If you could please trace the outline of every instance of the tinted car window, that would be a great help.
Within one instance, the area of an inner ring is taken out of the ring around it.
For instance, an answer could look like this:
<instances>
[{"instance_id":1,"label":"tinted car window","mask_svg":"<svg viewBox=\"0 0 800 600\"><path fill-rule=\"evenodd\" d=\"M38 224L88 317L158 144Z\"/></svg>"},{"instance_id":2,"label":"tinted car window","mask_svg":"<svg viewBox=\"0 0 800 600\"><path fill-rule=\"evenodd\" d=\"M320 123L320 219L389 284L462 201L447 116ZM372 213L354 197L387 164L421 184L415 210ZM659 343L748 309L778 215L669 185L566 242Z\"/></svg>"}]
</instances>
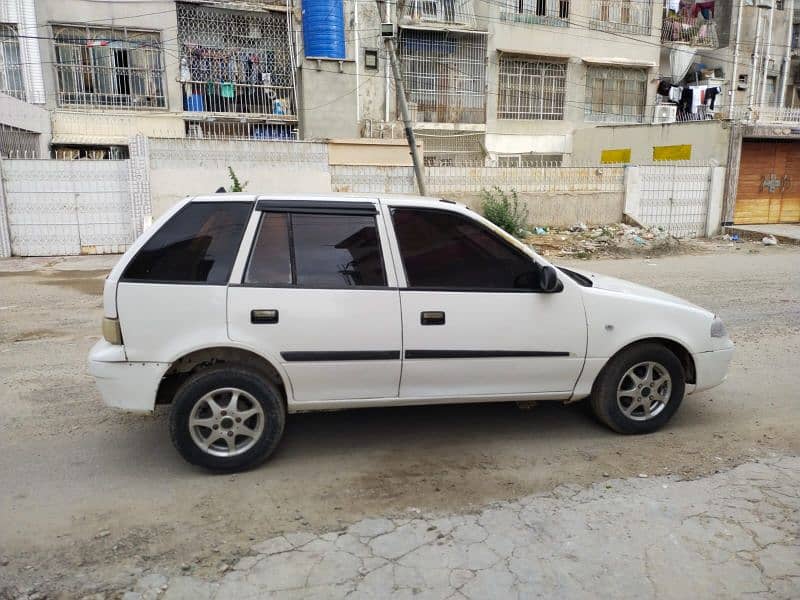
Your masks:
<instances>
[{"instance_id":1,"label":"tinted car window","mask_svg":"<svg viewBox=\"0 0 800 600\"><path fill-rule=\"evenodd\" d=\"M259 229L246 272L244 282L271 285L287 285L292 283L292 274L288 227L288 215L284 213L262 213Z\"/></svg>"},{"instance_id":2,"label":"tinted car window","mask_svg":"<svg viewBox=\"0 0 800 600\"><path fill-rule=\"evenodd\" d=\"M511 246L490 230L471 219L453 212L419 209L393 209L392 216L409 288L474 289L531 289L531 282L538 280L535 275L538 268L532 259Z\"/></svg>"},{"instance_id":3,"label":"tinted car window","mask_svg":"<svg viewBox=\"0 0 800 600\"><path fill-rule=\"evenodd\" d=\"M252 206L250 202L195 202L187 205L162 226L145 244L125 270L122 280L133 281L159 281L183 283L227 284L232 268Z\"/></svg>"},{"instance_id":4,"label":"tinted car window","mask_svg":"<svg viewBox=\"0 0 800 600\"><path fill-rule=\"evenodd\" d=\"M290 214L294 255L295 283L301 286L343 287L358 286L386 286L386 281L375 218L371 216L310 214Z\"/></svg>"}]
</instances>

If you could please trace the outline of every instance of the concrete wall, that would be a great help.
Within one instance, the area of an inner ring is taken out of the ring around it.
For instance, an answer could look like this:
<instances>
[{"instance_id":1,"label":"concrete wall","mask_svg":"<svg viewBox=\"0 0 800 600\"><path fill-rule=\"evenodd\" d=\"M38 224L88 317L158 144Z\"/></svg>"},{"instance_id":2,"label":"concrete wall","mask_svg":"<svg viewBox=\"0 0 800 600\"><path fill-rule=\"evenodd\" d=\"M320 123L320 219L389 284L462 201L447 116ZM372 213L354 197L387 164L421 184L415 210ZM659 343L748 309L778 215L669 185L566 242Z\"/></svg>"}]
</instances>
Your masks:
<instances>
[{"instance_id":1,"label":"concrete wall","mask_svg":"<svg viewBox=\"0 0 800 600\"><path fill-rule=\"evenodd\" d=\"M366 165L389 166L412 166L413 164L408 144L405 140L377 139L354 139L350 140L332 140L328 141L329 161L330 165ZM417 143L418 150L421 154L423 150L422 144Z\"/></svg>"},{"instance_id":2,"label":"concrete wall","mask_svg":"<svg viewBox=\"0 0 800 600\"><path fill-rule=\"evenodd\" d=\"M544 226L567 227L579 222L589 225L609 224L621 221L623 213L624 195L621 190L617 192L593 193L570 193L566 192L552 193L520 192L517 197L528 207L528 225L533 226ZM481 213L482 195L474 193L448 193L446 197L466 204Z\"/></svg>"},{"instance_id":3,"label":"concrete wall","mask_svg":"<svg viewBox=\"0 0 800 600\"><path fill-rule=\"evenodd\" d=\"M47 111L40 107L16 99L0 92L0 125L6 125L39 134L39 157L48 157L51 132L50 116Z\"/></svg>"},{"instance_id":4,"label":"concrete wall","mask_svg":"<svg viewBox=\"0 0 800 600\"><path fill-rule=\"evenodd\" d=\"M704 121L658 125L634 125L604 126L589 130L580 130L575 133L573 145L573 161L580 163L600 164L601 150L631 148L631 164L653 164L653 146L692 145L691 161L715 161L719 164L725 164L727 159L730 131L730 124L722 121Z\"/></svg>"},{"instance_id":5,"label":"concrete wall","mask_svg":"<svg viewBox=\"0 0 800 600\"><path fill-rule=\"evenodd\" d=\"M262 142L187 140L149 140L149 189L152 217L157 218L177 201L186 196L212 193L221 186L229 189L231 182L228 175L228 166L232 167L242 184L247 182L246 191L265 194L276 193L330 192L331 186L327 150L325 144L288 142Z\"/></svg>"}]
</instances>

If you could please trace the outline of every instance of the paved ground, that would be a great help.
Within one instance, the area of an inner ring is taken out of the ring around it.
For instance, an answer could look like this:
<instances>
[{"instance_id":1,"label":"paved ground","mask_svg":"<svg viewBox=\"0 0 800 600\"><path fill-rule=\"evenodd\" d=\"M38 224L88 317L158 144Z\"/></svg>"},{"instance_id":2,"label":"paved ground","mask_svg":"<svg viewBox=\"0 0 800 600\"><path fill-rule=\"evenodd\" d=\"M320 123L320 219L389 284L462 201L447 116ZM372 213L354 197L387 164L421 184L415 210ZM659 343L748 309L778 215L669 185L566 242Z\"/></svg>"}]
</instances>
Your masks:
<instances>
[{"instance_id":1,"label":"paved ground","mask_svg":"<svg viewBox=\"0 0 800 600\"><path fill-rule=\"evenodd\" d=\"M419 508L421 514L451 516L479 511L488 504L549 492L561 485L589 486L609 476L613 480L671 474L682 481L701 478L756 459L800 455L800 423L797 400L800 345L800 249L783 246L769 248L747 243L696 256L580 262L581 266L660 288L715 310L725 319L738 347L729 381L715 390L688 398L667 429L643 438L620 437L599 426L581 406L542 405L528 412L506 404L361 410L289 417L285 440L271 461L258 470L235 476L211 476L184 463L170 446L164 412L152 417L129 416L103 407L84 366L86 353L98 335L102 284L109 258L13 260L0 262L0 514L0 598L29 588L69 598L97 592L110 595L133 588L141 578L152 574L217 579L221 569L251 554L251 545L287 532L338 532L365 518L410 516L409 507ZM607 554L625 554L627 538L608 538ZM573 574L586 584L596 565L584 571L579 551ZM572 505L574 521L585 521L580 506ZM797 529L800 518L795 507L788 523ZM629 504L636 507L636 495L628 494ZM780 572L789 578L790 565Z\"/></svg>"},{"instance_id":2,"label":"paved ground","mask_svg":"<svg viewBox=\"0 0 800 600\"><path fill-rule=\"evenodd\" d=\"M491 504L477 513L436 515L411 513L406 517L364 519L342 530L325 533L294 532L263 541L220 578L210 581L182 574L167 578L155 572L139 579L123 599L134 600L160 596L163 600L297 598L403 599L612 598L796 598L800 593L800 536L797 529L800 512L800 458L786 458L746 464L724 473L696 481L677 481L673 478L607 480L584 489L563 485L551 493Z\"/></svg>"}]
</instances>

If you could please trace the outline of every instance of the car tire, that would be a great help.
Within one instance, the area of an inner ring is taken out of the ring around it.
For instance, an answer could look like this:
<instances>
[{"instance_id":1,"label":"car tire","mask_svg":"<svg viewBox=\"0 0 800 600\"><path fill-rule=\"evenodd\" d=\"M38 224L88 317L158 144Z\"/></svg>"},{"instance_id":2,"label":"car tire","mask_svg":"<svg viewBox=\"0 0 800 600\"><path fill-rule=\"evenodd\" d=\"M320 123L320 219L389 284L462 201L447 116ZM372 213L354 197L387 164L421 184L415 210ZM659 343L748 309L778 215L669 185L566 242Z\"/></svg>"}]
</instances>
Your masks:
<instances>
[{"instance_id":1,"label":"car tire","mask_svg":"<svg viewBox=\"0 0 800 600\"><path fill-rule=\"evenodd\" d=\"M680 406L685 392L685 374L681 362L669 349L657 343L641 343L625 349L612 358L603 369L594 384L591 399L591 406L596 417L614 431L624 434L643 434L655 431L667 423Z\"/></svg>"},{"instance_id":2,"label":"car tire","mask_svg":"<svg viewBox=\"0 0 800 600\"><path fill-rule=\"evenodd\" d=\"M180 387L173 398L170 416L170 433L173 444L184 459L190 463L216 472L237 472L257 466L270 456L280 441L285 426L286 410L282 395L274 384L255 372L241 367L226 365L202 371L190 376Z\"/></svg>"}]
</instances>

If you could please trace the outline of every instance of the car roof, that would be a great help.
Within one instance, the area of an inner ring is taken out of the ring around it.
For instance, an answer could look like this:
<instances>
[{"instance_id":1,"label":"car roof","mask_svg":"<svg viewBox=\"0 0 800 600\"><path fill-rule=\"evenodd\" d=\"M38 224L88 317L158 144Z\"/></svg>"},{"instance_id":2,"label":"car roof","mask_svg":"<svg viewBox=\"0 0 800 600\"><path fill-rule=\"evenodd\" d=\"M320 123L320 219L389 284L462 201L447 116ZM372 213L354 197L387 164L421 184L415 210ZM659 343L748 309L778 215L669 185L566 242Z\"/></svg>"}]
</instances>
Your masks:
<instances>
[{"instance_id":1,"label":"car roof","mask_svg":"<svg viewBox=\"0 0 800 600\"><path fill-rule=\"evenodd\" d=\"M389 201L393 203L406 203L416 205L430 204L439 206L443 203L452 205L457 204L463 207L461 203L439 197L383 193L345 193L341 192L319 193L254 194L245 192L233 193L225 192L191 197L190 201L206 202L229 201L254 201L262 199L269 200L294 201L351 201L355 200L368 201Z\"/></svg>"}]
</instances>

